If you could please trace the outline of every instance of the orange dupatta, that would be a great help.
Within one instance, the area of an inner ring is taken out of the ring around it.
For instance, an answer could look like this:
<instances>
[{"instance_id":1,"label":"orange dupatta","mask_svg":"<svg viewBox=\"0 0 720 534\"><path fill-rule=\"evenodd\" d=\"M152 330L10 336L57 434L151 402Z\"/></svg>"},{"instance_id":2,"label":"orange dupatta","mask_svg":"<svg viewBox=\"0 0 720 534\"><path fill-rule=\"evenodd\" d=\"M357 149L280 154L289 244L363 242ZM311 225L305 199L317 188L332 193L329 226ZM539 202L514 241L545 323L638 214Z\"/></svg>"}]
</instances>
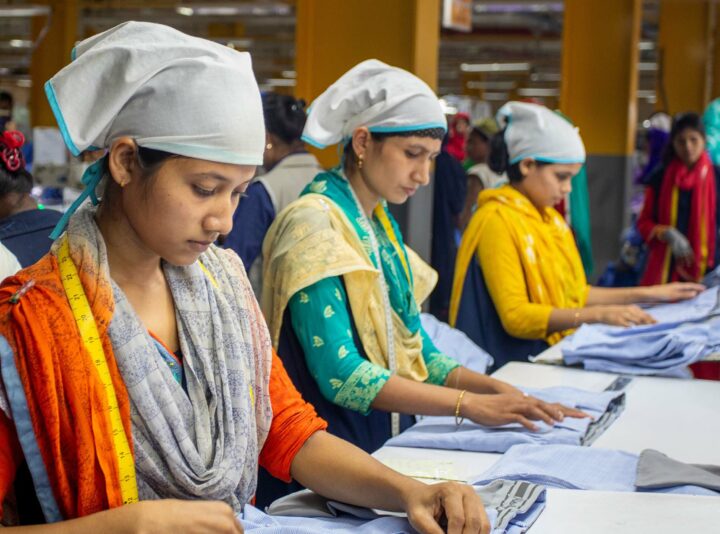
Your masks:
<instances>
[{"instance_id":1,"label":"orange dupatta","mask_svg":"<svg viewBox=\"0 0 720 534\"><path fill-rule=\"evenodd\" d=\"M122 505L117 462L109 421L107 399L94 366L84 346L62 285L57 259L51 252L34 265L7 279L0 287L0 334L6 338L15 355L15 366L23 388L36 441L60 513L66 520ZM109 280L98 274L88 258L82 258L78 270L99 331L116 393L126 435L131 436L130 416L128 395L115 361L107 330L115 308ZM30 279L36 284L14 304L9 299ZM23 450L27 459L31 451Z\"/></svg>"}]
</instances>

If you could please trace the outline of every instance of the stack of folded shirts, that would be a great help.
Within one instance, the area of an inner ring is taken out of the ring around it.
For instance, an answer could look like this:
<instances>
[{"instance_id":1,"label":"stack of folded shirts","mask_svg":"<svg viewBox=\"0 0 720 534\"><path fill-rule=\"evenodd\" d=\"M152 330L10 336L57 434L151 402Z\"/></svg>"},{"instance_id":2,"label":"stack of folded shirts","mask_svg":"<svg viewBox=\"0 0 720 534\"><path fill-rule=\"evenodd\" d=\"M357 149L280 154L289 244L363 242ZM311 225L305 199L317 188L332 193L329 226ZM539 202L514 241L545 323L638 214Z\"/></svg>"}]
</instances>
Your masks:
<instances>
[{"instance_id":1,"label":"stack of folded shirts","mask_svg":"<svg viewBox=\"0 0 720 534\"><path fill-rule=\"evenodd\" d=\"M708 466L694 466L680 463L652 450L643 451L640 456L621 451L597 448L590 448L567 445L517 445L508 450L495 464L477 478L474 484L486 484L496 479L526 481L555 488L607 491L640 491L698 495L720 496L716 489L720 483L719 468L715 467L715 473L707 470Z\"/></svg>"},{"instance_id":2,"label":"stack of folded shirts","mask_svg":"<svg viewBox=\"0 0 720 534\"><path fill-rule=\"evenodd\" d=\"M316 534L320 532L332 532L336 534L416 534L403 514L387 515L368 509L328 500L308 490L304 490L276 500L267 510L266 514L248 504L239 518L246 532L257 534ZM489 519L492 525L491 534L520 534L528 530L545 508L545 488L537 484L521 481L493 480L490 484L474 486L475 491L482 499Z\"/></svg>"},{"instance_id":3,"label":"stack of folded shirts","mask_svg":"<svg viewBox=\"0 0 720 534\"><path fill-rule=\"evenodd\" d=\"M563 362L568 365L580 364L588 370L641 375L688 376L683 372L687 366L720 351L720 310L717 306L720 289L712 289L703 292L694 299L688 301L666 305L656 306L647 310L658 322L656 324L626 328L600 324L584 325L562 343Z\"/></svg>"},{"instance_id":4,"label":"stack of folded shirts","mask_svg":"<svg viewBox=\"0 0 720 534\"><path fill-rule=\"evenodd\" d=\"M495 427L486 427L466 420L457 426L453 417L425 417L413 426L402 433L386 442L386 446L414 447L481 452L504 452L515 444L545 444L560 443L576 445L590 445L618 416L624 407L625 395L620 391L593 392L569 387L553 387L538 390L526 389L527 393L548 402L558 402L566 406L577 408L591 415L593 419L567 417L551 426L541 421L533 422L540 428L535 433L516 423Z\"/></svg>"}]
</instances>

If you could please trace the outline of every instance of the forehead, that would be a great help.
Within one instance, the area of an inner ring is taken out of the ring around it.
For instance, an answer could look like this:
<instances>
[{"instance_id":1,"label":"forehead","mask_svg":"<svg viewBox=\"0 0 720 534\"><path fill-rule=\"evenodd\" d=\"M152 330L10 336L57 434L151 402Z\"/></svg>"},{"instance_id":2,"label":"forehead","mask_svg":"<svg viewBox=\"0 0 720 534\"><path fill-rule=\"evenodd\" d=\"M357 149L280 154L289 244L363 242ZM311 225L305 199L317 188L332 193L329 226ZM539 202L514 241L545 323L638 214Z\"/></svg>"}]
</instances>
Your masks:
<instances>
[{"instance_id":1,"label":"forehead","mask_svg":"<svg viewBox=\"0 0 720 534\"><path fill-rule=\"evenodd\" d=\"M257 166L221 163L198 159L182 157L167 159L166 166L166 170L177 172L187 175L207 176L216 179L233 183L241 183L251 179L255 172Z\"/></svg>"}]
</instances>

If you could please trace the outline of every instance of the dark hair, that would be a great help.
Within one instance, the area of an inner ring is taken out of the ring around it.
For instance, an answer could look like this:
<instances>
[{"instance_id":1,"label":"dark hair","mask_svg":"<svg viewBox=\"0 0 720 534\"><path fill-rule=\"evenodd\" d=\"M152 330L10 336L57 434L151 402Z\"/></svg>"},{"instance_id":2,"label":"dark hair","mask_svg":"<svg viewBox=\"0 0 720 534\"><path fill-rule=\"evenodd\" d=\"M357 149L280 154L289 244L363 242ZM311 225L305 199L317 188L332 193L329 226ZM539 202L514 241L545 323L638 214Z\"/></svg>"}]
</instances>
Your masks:
<instances>
[{"instance_id":1,"label":"dark hair","mask_svg":"<svg viewBox=\"0 0 720 534\"><path fill-rule=\"evenodd\" d=\"M472 135L479 137L482 141L487 142L491 141L487 133L482 129L478 127L473 127L469 134L469 136L474 136Z\"/></svg>"},{"instance_id":2,"label":"dark hair","mask_svg":"<svg viewBox=\"0 0 720 534\"><path fill-rule=\"evenodd\" d=\"M490 154L488 160L488 165L492 171L498 174L506 173L510 182L518 183L524 179L520 169L520 161L510 165L508 149L505 139L505 128L494 135L490 141ZM540 167L550 164L547 162L539 161L535 160L536 165Z\"/></svg>"},{"instance_id":3,"label":"dark hair","mask_svg":"<svg viewBox=\"0 0 720 534\"><path fill-rule=\"evenodd\" d=\"M11 93L7 91L0 91L0 101L5 101L10 103L11 108L14 102L14 99Z\"/></svg>"},{"instance_id":4,"label":"dark hair","mask_svg":"<svg viewBox=\"0 0 720 534\"><path fill-rule=\"evenodd\" d=\"M137 161L141 171L141 178L146 189L152 184L152 178L159 169L167 160L179 157L178 155L163 151L137 146ZM103 166L103 175L110 178L109 162L109 158L105 156ZM103 196L107 196L110 186L115 182L111 179L107 179L104 189Z\"/></svg>"},{"instance_id":5,"label":"dark hair","mask_svg":"<svg viewBox=\"0 0 720 534\"><path fill-rule=\"evenodd\" d=\"M393 137L420 137L434 139L442 141L446 136L446 130L437 126L436 128L430 128L417 130L394 132L370 132L373 141L381 143L388 138ZM343 155L343 160L346 166L350 168L354 167L357 163L357 157L352 146L352 142L348 141L344 146Z\"/></svg>"},{"instance_id":6,"label":"dark hair","mask_svg":"<svg viewBox=\"0 0 720 534\"><path fill-rule=\"evenodd\" d=\"M11 193L28 194L31 192L33 185L33 178L30 172L26 170L24 156L22 152L22 146L24 143L24 136L19 132L0 132L0 152L2 157L0 157L0 197Z\"/></svg>"},{"instance_id":7,"label":"dark hair","mask_svg":"<svg viewBox=\"0 0 720 534\"><path fill-rule=\"evenodd\" d=\"M692 112L688 112L675 115L670 132L669 141L666 146L663 158L663 162L666 166L677 156L673 144L676 137L686 129L691 129L697 131L706 140L706 134L705 127L699 114Z\"/></svg>"},{"instance_id":8,"label":"dark hair","mask_svg":"<svg viewBox=\"0 0 720 534\"><path fill-rule=\"evenodd\" d=\"M305 105L305 101L301 99L297 100L291 96L269 92L263 94L262 99L263 111L266 129L271 134L288 144L300 140L306 120Z\"/></svg>"},{"instance_id":9,"label":"dark hair","mask_svg":"<svg viewBox=\"0 0 720 534\"><path fill-rule=\"evenodd\" d=\"M32 191L33 183L33 176L22 166L17 171L11 172L2 165L0 165L0 197L12 193L28 194Z\"/></svg>"}]
</instances>

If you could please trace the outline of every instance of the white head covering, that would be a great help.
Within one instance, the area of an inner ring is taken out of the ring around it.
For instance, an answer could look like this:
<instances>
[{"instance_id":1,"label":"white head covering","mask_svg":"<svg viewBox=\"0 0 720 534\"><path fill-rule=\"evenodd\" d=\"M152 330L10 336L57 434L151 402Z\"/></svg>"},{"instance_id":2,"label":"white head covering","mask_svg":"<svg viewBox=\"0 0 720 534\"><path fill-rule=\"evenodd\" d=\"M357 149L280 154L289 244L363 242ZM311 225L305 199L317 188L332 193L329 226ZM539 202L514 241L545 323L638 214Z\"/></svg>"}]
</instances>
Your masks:
<instances>
[{"instance_id":1,"label":"white head covering","mask_svg":"<svg viewBox=\"0 0 720 534\"><path fill-rule=\"evenodd\" d=\"M427 84L412 74L402 69L390 66L372 58L362 62L347 72L315 99L310 108L302 139L311 145L321 148L336 144L349 137L357 127L366 126L372 132L382 133L403 132L435 128L447 129L447 122L437 97Z\"/></svg>"},{"instance_id":2,"label":"white head covering","mask_svg":"<svg viewBox=\"0 0 720 534\"><path fill-rule=\"evenodd\" d=\"M501 128L505 127L505 139L508 149L510 164L514 164L525 158L531 158L538 161L550 163L585 163L585 149L577 128L562 116L541 105L514 101L507 103L501 107L496 116Z\"/></svg>"},{"instance_id":3,"label":"white head covering","mask_svg":"<svg viewBox=\"0 0 720 534\"><path fill-rule=\"evenodd\" d=\"M132 136L139 146L193 158L232 164L261 165L265 141L264 123L260 94L252 69L250 55L207 40L189 36L164 25L140 22L127 22L81 42L72 52L73 61L45 83L45 91L68 149L76 156L85 150L109 147L114 140L122 136ZM83 178L87 189L77 202L77 206L89 195L96 201L94 190L100 178L101 164L90 166ZM67 221L68 214L51 235L57 237Z\"/></svg>"}]
</instances>

